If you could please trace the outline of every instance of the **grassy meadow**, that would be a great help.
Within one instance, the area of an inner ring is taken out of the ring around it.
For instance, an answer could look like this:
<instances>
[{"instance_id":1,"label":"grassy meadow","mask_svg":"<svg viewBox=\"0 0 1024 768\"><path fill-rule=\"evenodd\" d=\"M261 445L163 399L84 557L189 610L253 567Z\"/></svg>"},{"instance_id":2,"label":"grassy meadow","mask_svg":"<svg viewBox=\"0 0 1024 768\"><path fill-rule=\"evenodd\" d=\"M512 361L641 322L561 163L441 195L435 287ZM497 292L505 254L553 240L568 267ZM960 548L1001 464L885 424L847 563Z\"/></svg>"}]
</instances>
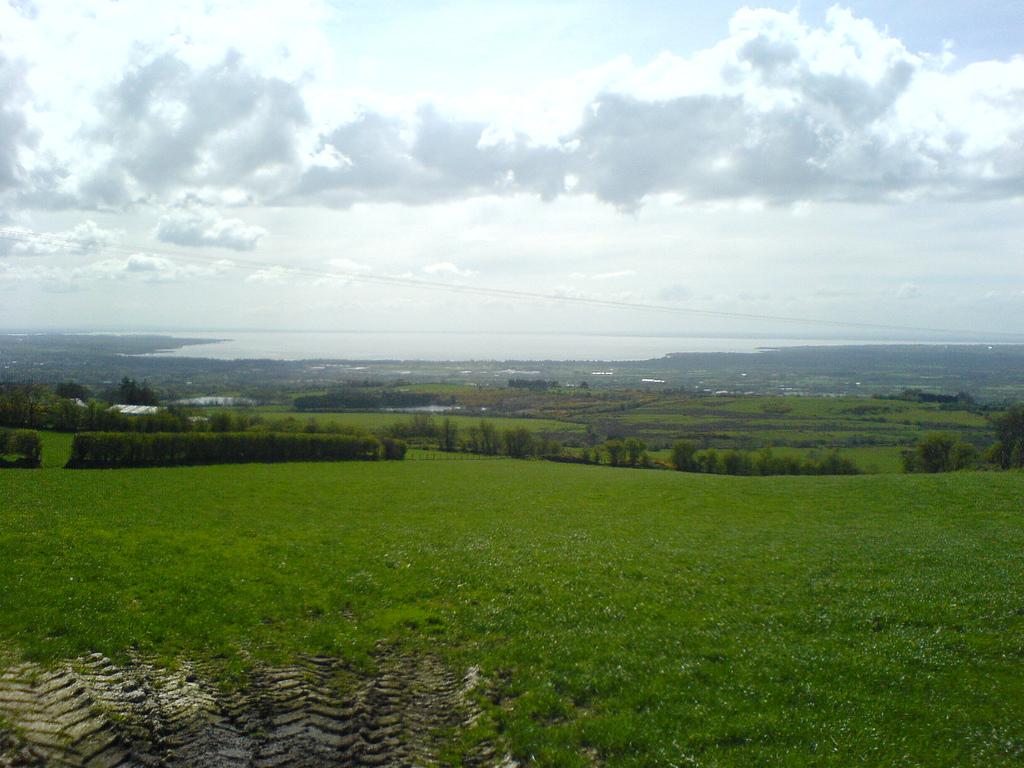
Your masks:
<instances>
[{"instance_id":1,"label":"grassy meadow","mask_svg":"<svg viewBox=\"0 0 1024 768\"><path fill-rule=\"evenodd\" d=\"M1023 474L1016 472L905 476L743 478L553 464L539 461L479 461L259 465L103 471L41 470L0 472L0 650L9 655L51 662L96 650L116 657L131 649L163 657L217 657L229 676L247 658L285 659L298 653L337 654L366 665L378 640L435 651L460 666L480 665L491 689L486 712L469 738L498 736L518 760L544 766L1016 765L1024 759L1024 555ZM63 445L48 436L47 452Z\"/></svg>"}]
</instances>

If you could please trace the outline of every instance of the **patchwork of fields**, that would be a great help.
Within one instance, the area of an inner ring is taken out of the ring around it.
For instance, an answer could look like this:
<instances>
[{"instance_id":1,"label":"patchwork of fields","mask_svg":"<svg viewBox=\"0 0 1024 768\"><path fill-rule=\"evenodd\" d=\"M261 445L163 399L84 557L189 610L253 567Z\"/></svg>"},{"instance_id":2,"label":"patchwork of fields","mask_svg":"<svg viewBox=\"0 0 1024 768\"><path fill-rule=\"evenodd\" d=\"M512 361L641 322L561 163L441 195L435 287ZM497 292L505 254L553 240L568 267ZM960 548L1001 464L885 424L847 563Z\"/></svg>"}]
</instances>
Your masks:
<instances>
[{"instance_id":1,"label":"patchwork of fields","mask_svg":"<svg viewBox=\"0 0 1024 768\"><path fill-rule=\"evenodd\" d=\"M932 434L942 433L956 436L983 451L995 440L988 414L930 403L868 398L717 396L697 397L627 390L596 392L558 391L509 394L509 389L422 385L408 389L445 395L463 404L462 412L431 417L437 424L446 417L461 431L486 419L499 430L520 427L561 442L571 449L594 444L610 437L643 439L653 458L667 461L671 444L680 439L692 440L701 448L755 450L771 446L777 454L817 460L836 449L863 470L870 473L902 472L901 452ZM318 423L378 430L410 421L409 414L356 412L300 413L280 406L262 408L257 412L271 423L291 418L298 425L312 419Z\"/></svg>"},{"instance_id":2,"label":"patchwork of fields","mask_svg":"<svg viewBox=\"0 0 1024 768\"><path fill-rule=\"evenodd\" d=\"M482 461L262 465L105 471L36 470L0 472L3 524L0 528L0 665L14 671L29 663L56 669L97 652L123 670L143 659L160 669L195 663L229 689L248 690L254 676L312 658L336 659L350 678L329 683L340 690L361 691L387 668L382 646L408 658L434 659L456 683L468 669L479 670L473 723L443 731L431 754L446 763L473 762L479 743L537 765L1019 765L1024 756L1024 521L1020 513L1024 476L1017 472L906 476L736 478L506 460ZM0 747L27 737L10 710L0 720Z\"/></svg>"}]
</instances>

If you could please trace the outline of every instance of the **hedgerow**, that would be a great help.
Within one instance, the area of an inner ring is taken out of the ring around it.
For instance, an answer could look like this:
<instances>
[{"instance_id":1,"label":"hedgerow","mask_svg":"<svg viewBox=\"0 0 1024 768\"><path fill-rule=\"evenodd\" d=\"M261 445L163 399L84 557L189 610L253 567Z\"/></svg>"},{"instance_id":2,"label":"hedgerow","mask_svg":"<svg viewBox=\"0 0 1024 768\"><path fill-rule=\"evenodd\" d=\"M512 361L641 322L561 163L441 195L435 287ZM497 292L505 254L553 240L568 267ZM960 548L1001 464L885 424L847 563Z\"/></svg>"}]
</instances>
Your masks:
<instances>
[{"instance_id":1,"label":"hedgerow","mask_svg":"<svg viewBox=\"0 0 1024 768\"><path fill-rule=\"evenodd\" d=\"M41 466L42 442L37 432L30 430L8 430L0 429L0 466L35 468ZM13 455L13 459L6 459Z\"/></svg>"},{"instance_id":2,"label":"hedgerow","mask_svg":"<svg viewBox=\"0 0 1024 768\"><path fill-rule=\"evenodd\" d=\"M167 466L234 463L306 461L336 461L398 459L404 457L404 444L394 440L388 449L375 437L370 435L284 433L117 433L78 433L74 439L68 468L106 468Z\"/></svg>"}]
</instances>

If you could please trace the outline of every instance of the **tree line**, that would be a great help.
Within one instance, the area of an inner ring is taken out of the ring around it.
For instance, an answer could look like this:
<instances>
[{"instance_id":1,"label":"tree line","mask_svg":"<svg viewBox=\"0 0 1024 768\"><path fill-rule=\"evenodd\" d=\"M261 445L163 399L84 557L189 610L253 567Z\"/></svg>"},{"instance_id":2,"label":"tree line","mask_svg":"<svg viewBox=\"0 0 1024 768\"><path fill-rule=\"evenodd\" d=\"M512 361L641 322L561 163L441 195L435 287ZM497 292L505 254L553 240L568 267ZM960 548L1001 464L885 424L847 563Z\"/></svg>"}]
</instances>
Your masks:
<instances>
[{"instance_id":1,"label":"tree line","mask_svg":"<svg viewBox=\"0 0 1024 768\"><path fill-rule=\"evenodd\" d=\"M293 404L296 410L325 411L345 409L372 410L387 408L413 408L441 404L441 399L437 394L390 389L371 389L350 386L329 389L325 394L300 396L294 399Z\"/></svg>"},{"instance_id":2,"label":"tree line","mask_svg":"<svg viewBox=\"0 0 1024 768\"><path fill-rule=\"evenodd\" d=\"M991 418L997 440L984 452L978 450L974 445L942 433L927 436L912 449L905 451L902 458L905 471L910 472L935 473L984 468L1015 469L1024 468L1024 405L1016 404L1011 406L1003 413Z\"/></svg>"},{"instance_id":3,"label":"tree line","mask_svg":"<svg viewBox=\"0 0 1024 768\"><path fill-rule=\"evenodd\" d=\"M439 421L422 414L417 414L404 421L389 425L382 431L388 436L405 440L446 452L461 452L485 455L502 455L517 458L557 456L563 454L563 447L559 442L535 433L524 427L500 429L490 422L482 418L478 424L460 429L452 419L446 418Z\"/></svg>"},{"instance_id":4,"label":"tree line","mask_svg":"<svg viewBox=\"0 0 1024 768\"><path fill-rule=\"evenodd\" d=\"M855 463L834 451L819 460L777 454L769 447L753 452L733 450L719 452L713 449L699 450L694 442L685 440L676 442L672 447L671 466L680 471L718 474L763 476L778 475L848 475L859 474L860 470Z\"/></svg>"},{"instance_id":5,"label":"tree line","mask_svg":"<svg viewBox=\"0 0 1024 768\"><path fill-rule=\"evenodd\" d=\"M74 437L68 468L109 468L169 466L259 462L263 463L307 461L399 460L404 458L406 448L404 442L391 439L379 439L371 435L340 435L269 433L152 433L110 432L104 433L79 433Z\"/></svg>"},{"instance_id":6,"label":"tree line","mask_svg":"<svg viewBox=\"0 0 1024 768\"><path fill-rule=\"evenodd\" d=\"M558 388L560 383L556 380L530 379L518 378L510 378L507 384L509 388L514 388L525 389L535 391L545 391L549 389Z\"/></svg>"}]
</instances>

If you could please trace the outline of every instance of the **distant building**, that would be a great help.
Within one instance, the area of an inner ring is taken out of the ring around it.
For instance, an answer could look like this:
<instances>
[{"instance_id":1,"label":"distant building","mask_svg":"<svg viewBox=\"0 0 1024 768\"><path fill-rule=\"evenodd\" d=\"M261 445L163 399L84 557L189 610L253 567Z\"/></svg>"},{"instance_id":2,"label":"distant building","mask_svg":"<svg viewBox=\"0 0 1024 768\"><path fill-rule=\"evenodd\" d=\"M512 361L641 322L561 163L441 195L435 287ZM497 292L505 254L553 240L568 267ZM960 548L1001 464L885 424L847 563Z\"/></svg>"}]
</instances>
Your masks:
<instances>
[{"instance_id":1,"label":"distant building","mask_svg":"<svg viewBox=\"0 0 1024 768\"><path fill-rule=\"evenodd\" d=\"M145 405L113 404L109 410L118 412L127 416L139 416L156 414L161 409L157 406Z\"/></svg>"}]
</instances>

